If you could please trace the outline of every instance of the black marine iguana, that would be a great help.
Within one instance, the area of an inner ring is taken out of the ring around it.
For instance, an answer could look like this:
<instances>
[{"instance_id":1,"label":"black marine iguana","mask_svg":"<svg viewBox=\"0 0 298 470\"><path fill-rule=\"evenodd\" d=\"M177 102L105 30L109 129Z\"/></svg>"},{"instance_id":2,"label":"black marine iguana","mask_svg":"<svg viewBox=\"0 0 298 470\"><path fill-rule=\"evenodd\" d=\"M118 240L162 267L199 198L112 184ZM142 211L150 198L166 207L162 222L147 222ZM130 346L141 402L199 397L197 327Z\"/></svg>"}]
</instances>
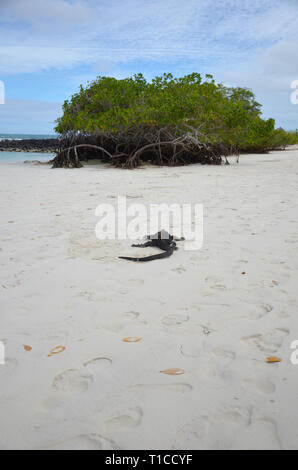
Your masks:
<instances>
[{"instance_id":1,"label":"black marine iguana","mask_svg":"<svg viewBox=\"0 0 298 470\"><path fill-rule=\"evenodd\" d=\"M134 261L141 262L164 258L168 257L172 255L174 251L178 249L174 240L179 241L185 240L183 237L179 238L169 234L166 230L161 230L155 234L147 236L148 241L143 244L133 244L132 247L158 247L165 252L158 254L140 258L129 257L125 257L121 256L118 258Z\"/></svg>"}]
</instances>

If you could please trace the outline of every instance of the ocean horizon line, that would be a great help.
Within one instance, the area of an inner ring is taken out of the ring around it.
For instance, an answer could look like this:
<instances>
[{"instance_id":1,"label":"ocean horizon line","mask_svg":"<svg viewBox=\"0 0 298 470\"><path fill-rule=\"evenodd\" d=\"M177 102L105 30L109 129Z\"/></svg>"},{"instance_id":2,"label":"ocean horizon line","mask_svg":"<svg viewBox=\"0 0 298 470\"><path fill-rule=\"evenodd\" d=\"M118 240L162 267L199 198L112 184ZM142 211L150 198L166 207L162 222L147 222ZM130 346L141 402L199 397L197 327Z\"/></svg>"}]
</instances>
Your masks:
<instances>
[{"instance_id":1,"label":"ocean horizon line","mask_svg":"<svg viewBox=\"0 0 298 470\"><path fill-rule=\"evenodd\" d=\"M0 131L0 141L3 140L22 140L37 139L41 139L58 138L58 134L41 134L33 133L29 134L25 133L1 133Z\"/></svg>"}]
</instances>

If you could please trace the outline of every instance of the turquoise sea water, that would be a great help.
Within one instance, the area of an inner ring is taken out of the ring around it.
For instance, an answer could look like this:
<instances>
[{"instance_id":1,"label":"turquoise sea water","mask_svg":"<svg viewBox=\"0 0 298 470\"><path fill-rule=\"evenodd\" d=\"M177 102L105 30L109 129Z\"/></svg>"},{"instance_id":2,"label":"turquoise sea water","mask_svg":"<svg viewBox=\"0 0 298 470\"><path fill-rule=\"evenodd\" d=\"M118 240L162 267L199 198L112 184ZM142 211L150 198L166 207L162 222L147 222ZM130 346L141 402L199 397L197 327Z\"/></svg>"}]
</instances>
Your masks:
<instances>
[{"instance_id":1,"label":"turquoise sea water","mask_svg":"<svg viewBox=\"0 0 298 470\"><path fill-rule=\"evenodd\" d=\"M49 135L28 134L11 134L1 133L0 131L0 140L9 139L9 140L28 139L43 139L56 138L59 136L53 134Z\"/></svg>"},{"instance_id":2,"label":"turquoise sea water","mask_svg":"<svg viewBox=\"0 0 298 470\"><path fill-rule=\"evenodd\" d=\"M54 157L55 155L51 153L42 153L20 152L14 152L0 151L0 163L8 163L23 162L27 160L32 160L47 161ZM57 138L57 135L47 135L25 134L10 134L0 133L0 141L6 139L16 140L19 139L42 139Z\"/></svg>"},{"instance_id":3,"label":"turquoise sea water","mask_svg":"<svg viewBox=\"0 0 298 470\"><path fill-rule=\"evenodd\" d=\"M20 152L12 152L0 151L0 163L12 163L37 160L42 161L47 161L51 159L56 155L52 153L42 153Z\"/></svg>"}]
</instances>

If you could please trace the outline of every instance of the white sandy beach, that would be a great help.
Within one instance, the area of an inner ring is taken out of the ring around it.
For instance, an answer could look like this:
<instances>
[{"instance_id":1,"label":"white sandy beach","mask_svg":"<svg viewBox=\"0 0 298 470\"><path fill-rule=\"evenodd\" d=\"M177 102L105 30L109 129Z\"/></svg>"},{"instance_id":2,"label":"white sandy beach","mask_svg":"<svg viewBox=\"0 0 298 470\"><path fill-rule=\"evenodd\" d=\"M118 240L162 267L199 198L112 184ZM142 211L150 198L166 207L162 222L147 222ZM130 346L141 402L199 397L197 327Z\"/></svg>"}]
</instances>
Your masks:
<instances>
[{"instance_id":1,"label":"white sandy beach","mask_svg":"<svg viewBox=\"0 0 298 470\"><path fill-rule=\"evenodd\" d=\"M231 166L148 167L131 171L90 164L80 170L51 169L48 165L0 164L0 207L1 225L0 340L5 343L6 361L0 368L0 449L298 449L298 366L291 363L291 342L298 339L298 150L293 148L283 152L241 156L239 165L231 158ZM127 196L132 202L153 203L204 203L204 244L200 251L184 251L182 243L171 258L141 264L117 259L119 255L150 255L156 250L131 248L129 240L97 240L94 231L96 221L94 210L99 203L114 201L118 194ZM159 372L168 368L182 368L186 373L178 376L165 375ZM67 349L49 358L50 349L62 344ZM276 364L266 364L267 356L278 356L282 361ZM128 336L142 337L141 341L134 343L122 342ZM24 349L24 344L33 348L29 351Z\"/></svg>"}]
</instances>

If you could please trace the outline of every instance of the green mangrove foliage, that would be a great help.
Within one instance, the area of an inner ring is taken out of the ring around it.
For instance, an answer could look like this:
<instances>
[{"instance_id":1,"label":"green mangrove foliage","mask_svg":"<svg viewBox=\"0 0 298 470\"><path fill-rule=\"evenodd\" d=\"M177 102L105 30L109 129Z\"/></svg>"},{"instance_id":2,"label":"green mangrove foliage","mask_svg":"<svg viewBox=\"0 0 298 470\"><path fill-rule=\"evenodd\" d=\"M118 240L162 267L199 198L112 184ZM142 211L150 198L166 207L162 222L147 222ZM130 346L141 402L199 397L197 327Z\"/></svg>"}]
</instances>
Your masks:
<instances>
[{"instance_id":1,"label":"green mangrove foliage","mask_svg":"<svg viewBox=\"0 0 298 470\"><path fill-rule=\"evenodd\" d=\"M206 75L204 81L197 72L180 78L175 78L170 74L164 74L148 83L141 73L121 80L109 77L100 77L83 87L67 101L63 104L63 116L58 119L55 131L61 135L61 145L53 166L81 166L81 161L93 158L100 158L117 166L133 168L146 161L156 164L178 165L197 162L220 164L228 155L237 154L241 151L257 151L264 152L274 148L282 148L297 141L297 136L280 129L275 129L274 119L263 120L261 116L261 107L251 90L244 88L229 88L215 82L211 75Z\"/></svg>"}]
</instances>

